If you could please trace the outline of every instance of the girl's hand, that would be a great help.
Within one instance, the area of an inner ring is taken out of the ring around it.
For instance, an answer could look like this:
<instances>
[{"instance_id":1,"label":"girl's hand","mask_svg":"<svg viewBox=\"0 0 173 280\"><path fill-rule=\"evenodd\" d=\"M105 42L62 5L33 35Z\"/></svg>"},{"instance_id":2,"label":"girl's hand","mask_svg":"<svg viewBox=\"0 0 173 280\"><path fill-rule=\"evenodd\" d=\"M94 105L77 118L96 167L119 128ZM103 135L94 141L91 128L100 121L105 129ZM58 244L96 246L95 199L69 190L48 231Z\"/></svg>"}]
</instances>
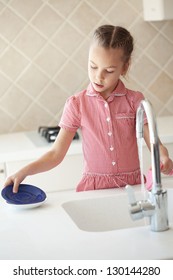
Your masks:
<instances>
[{"instance_id":1,"label":"girl's hand","mask_svg":"<svg viewBox=\"0 0 173 280\"><path fill-rule=\"evenodd\" d=\"M18 172L8 177L5 182L4 187L7 187L9 185L13 185L13 192L16 193L18 192L19 186L21 182L25 179L25 176L24 176L22 171L18 171Z\"/></svg>"},{"instance_id":2,"label":"girl's hand","mask_svg":"<svg viewBox=\"0 0 173 280\"><path fill-rule=\"evenodd\" d=\"M165 146L164 147L161 143L160 148L160 157L161 165L160 169L161 167L161 172L166 175L169 175L170 173L170 176L173 171L173 162L169 157L168 151Z\"/></svg>"},{"instance_id":3,"label":"girl's hand","mask_svg":"<svg viewBox=\"0 0 173 280\"><path fill-rule=\"evenodd\" d=\"M173 161L169 158L164 158L166 159L162 159L161 162L161 172L166 175L173 175Z\"/></svg>"}]
</instances>

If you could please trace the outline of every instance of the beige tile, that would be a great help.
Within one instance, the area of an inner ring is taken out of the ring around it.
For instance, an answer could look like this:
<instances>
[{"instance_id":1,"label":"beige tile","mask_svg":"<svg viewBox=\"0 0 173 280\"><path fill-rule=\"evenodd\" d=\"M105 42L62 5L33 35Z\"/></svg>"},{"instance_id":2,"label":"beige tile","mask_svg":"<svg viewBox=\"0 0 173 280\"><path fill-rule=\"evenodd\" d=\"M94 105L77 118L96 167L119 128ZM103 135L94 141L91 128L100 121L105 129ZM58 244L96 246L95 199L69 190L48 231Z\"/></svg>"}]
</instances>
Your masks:
<instances>
[{"instance_id":1,"label":"beige tile","mask_svg":"<svg viewBox=\"0 0 173 280\"><path fill-rule=\"evenodd\" d=\"M13 0L10 2L10 6L18 13L27 20L29 20L36 12L40 7L42 5L42 1L40 0Z\"/></svg>"},{"instance_id":2,"label":"beige tile","mask_svg":"<svg viewBox=\"0 0 173 280\"><path fill-rule=\"evenodd\" d=\"M12 116L4 111L4 110L1 109L1 106L0 109L0 131L1 135L3 133L9 133L7 132L11 131L11 129L14 124L14 120Z\"/></svg>"},{"instance_id":3,"label":"beige tile","mask_svg":"<svg viewBox=\"0 0 173 280\"><path fill-rule=\"evenodd\" d=\"M100 12L104 15L106 13L107 13L108 10L111 9L111 8L116 1L114 0L110 0L104 1L96 0L92 1L94 0L87 0L88 3L92 6L93 6L93 8Z\"/></svg>"},{"instance_id":4,"label":"beige tile","mask_svg":"<svg viewBox=\"0 0 173 280\"><path fill-rule=\"evenodd\" d=\"M0 34L5 37L8 41L12 41L18 34L25 25L25 23L22 19L15 15L12 11L7 8L2 12L2 13L0 17Z\"/></svg>"},{"instance_id":5,"label":"beige tile","mask_svg":"<svg viewBox=\"0 0 173 280\"><path fill-rule=\"evenodd\" d=\"M148 23L151 24L154 28L155 26L155 28L159 33L163 28L165 24L166 26L166 21L152 21Z\"/></svg>"},{"instance_id":6,"label":"beige tile","mask_svg":"<svg viewBox=\"0 0 173 280\"><path fill-rule=\"evenodd\" d=\"M132 7L138 11L138 13L143 12L143 5L142 1L136 0L129 0L131 1L127 0L125 1L128 2Z\"/></svg>"},{"instance_id":7,"label":"beige tile","mask_svg":"<svg viewBox=\"0 0 173 280\"><path fill-rule=\"evenodd\" d=\"M142 55L137 62L132 65L131 70L131 74L134 78L137 81L143 85L143 86L148 87L149 84L153 81L154 77L158 74L159 70L158 66L153 63L147 56L143 55Z\"/></svg>"},{"instance_id":8,"label":"beige tile","mask_svg":"<svg viewBox=\"0 0 173 280\"><path fill-rule=\"evenodd\" d=\"M144 95L145 91L145 88L139 83L137 82L139 81L132 79L134 78L129 75L131 74L127 74L125 78L121 77L123 78L121 78L123 82L126 86L128 88L132 90L134 90L142 92Z\"/></svg>"},{"instance_id":9,"label":"beige tile","mask_svg":"<svg viewBox=\"0 0 173 280\"><path fill-rule=\"evenodd\" d=\"M160 101L164 103L164 104L168 102L168 100L172 97L173 93L173 79L170 78L166 73L162 72L155 81L149 88L149 89Z\"/></svg>"},{"instance_id":10,"label":"beige tile","mask_svg":"<svg viewBox=\"0 0 173 280\"><path fill-rule=\"evenodd\" d=\"M147 22L144 22L143 18L141 16L134 26L131 28L131 32L134 38L135 45L137 45L141 48L146 48L151 41L153 41L154 38L157 34L157 32L155 28ZM141 33L142 31L142 35L141 37Z\"/></svg>"},{"instance_id":11,"label":"beige tile","mask_svg":"<svg viewBox=\"0 0 173 280\"><path fill-rule=\"evenodd\" d=\"M173 56L171 60L166 66L165 69L172 79L173 79Z\"/></svg>"},{"instance_id":12,"label":"beige tile","mask_svg":"<svg viewBox=\"0 0 173 280\"><path fill-rule=\"evenodd\" d=\"M158 115L173 115L173 90L172 86L173 76L173 21L146 22L143 20L142 1L136 0L39 0L0 0L0 82L1 86L0 93L0 120L0 133L12 131L35 129L42 124L57 124L62 112L64 103L68 96L87 87L88 83L87 63L90 38L95 28L102 24L120 24L128 28L134 37L135 45L131 66L124 81L127 87L140 91L151 101ZM23 102L22 108L18 107L20 98ZM19 108L12 111L12 103L14 108ZM17 85L19 89L15 90Z\"/></svg>"},{"instance_id":13,"label":"beige tile","mask_svg":"<svg viewBox=\"0 0 173 280\"><path fill-rule=\"evenodd\" d=\"M35 60L36 65L37 64L46 72L48 76L52 78L53 75L62 67L66 60L67 59L65 55L64 55L50 44L48 44L41 52Z\"/></svg>"},{"instance_id":14,"label":"beige tile","mask_svg":"<svg viewBox=\"0 0 173 280\"><path fill-rule=\"evenodd\" d=\"M66 18L67 17L71 14L78 4L79 5L81 2L81 0L71 0L73 1L65 0L48 0L49 4L60 14L64 17Z\"/></svg>"},{"instance_id":15,"label":"beige tile","mask_svg":"<svg viewBox=\"0 0 173 280\"><path fill-rule=\"evenodd\" d=\"M143 93L145 99L151 100L150 101L152 104L151 99L151 93L146 89L141 89L143 90L138 90ZM152 96L153 98L153 95Z\"/></svg>"},{"instance_id":16,"label":"beige tile","mask_svg":"<svg viewBox=\"0 0 173 280\"><path fill-rule=\"evenodd\" d=\"M19 124L23 126L25 130L29 130L38 129L39 126L44 125L48 125L52 117L47 111L47 110L43 108L37 103L32 103L32 104L28 109L23 115L19 122Z\"/></svg>"},{"instance_id":17,"label":"beige tile","mask_svg":"<svg viewBox=\"0 0 173 280\"><path fill-rule=\"evenodd\" d=\"M81 4L76 11L72 15L69 20L79 29L77 30L81 30L82 33L86 35L90 32L91 32L98 22L100 18L99 14L94 10L85 2L81 1Z\"/></svg>"},{"instance_id":18,"label":"beige tile","mask_svg":"<svg viewBox=\"0 0 173 280\"><path fill-rule=\"evenodd\" d=\"M39 29L39 31L43 33L44 35L48 37L54 34L63 22L63 18L59 15L51 8L48 6L44 6L34 18L32 21L33 26L34 26Z\"/></svg>"},{"instance_id":19,"label":"beige tile","mask_svg":"<svg viewBox=\"0 0 173 280\"><path fill-rule=\"evenodd\" d=\"M8 45L1 37L0 40L0 57L2 53Z\"/></svg>"},{"instance_id":20,"label":"beige tile","mask_svg":"<svg viewBox=\"0 0 173 280\"><path fill-rule=\"evenodd\" d=\"M169 116L171 113L173 116L173 98L172 97L166 106L166 108L169 112ZM172 95L173 96L173 93Z\"/></svg>"},{"instance_id":21,"label":"beige tile","mask_svg":"<svg viewBox=\"0 0 173 280\"><path fill-rule=\"evenodd\" d=\"M4 4L0 2L0 11L1 13L4 8L6 6Z\"/></svg>"},{"instance_id":22,"label":"beige tile","mask_svg":"<svg viewBox=\"0 0 173 280\"><path fill-rule=\"evenodd\" d=\"M67 98L67 93L57 85L56 84L52 82L43 92L39 98L38 101L40 104L53 114L57 114L57 112L59 112L64 105Z\"/></svg>"},{"instance_id":23,"label":"beige tile","mask_svg":"<svg viewBox=\"0 0 173 280\"><path fill-rule=\"evenodd\" d=\"M170 111L163 107L163 108L158 115L160 116L164 116L162 117L173 115L172 109L171 111Z\"/></svg>"},{"instance_id":24,"label":"beige tile","mask_svg":"<svg viewBox=\"0 0 173 280\"><path fill-rule=\"evenodd\" d=\"M14 45L15 46L20 50L27 56L32 59L39 51L44 45L45 45L46 41L39 33L32 28L33 27L28 26L28 27L24 29L17 39L15 40Z\"/></svg>"},{"instance_id":25,"label":"beige tile","mask_svg":"<svg viewBox=\"0 0 173 280\"><path fill-rule=\"evenodd\" d=\"M68 93L68 95L73 95L77 90L86 78L86 73L80 68L73 63L74 62L69 61L55 79L56 83L60 84Z\"/></svg>"},{"instance_id":26,"label":"beige tile","mask_svg":"<svg viewBox=\"0 0 173 280\"><path fill-rule=\"evenodd\" d=\"M79 66L83 68L83 70L87 72L88 66L88 56L89 50L90 40L85 40L78 50L77 51L72 57L73 61L79 65Z\"/></svg>"},{"instance_id":27,"label":"beige tile","mask_svg":"<svg viewBox=\"0 0 173 280\"><path fill-rule=\"evenodd\" d=\"M7 4L12 0L1 0L2 3Z\"/></svg>"},{"instance_id":28,"label":"beige tile","mask_svg":"<svg viewBox=\"0 0 173 280\"><path fill-rule=\"evenodd\" d=\"M78 91L79 91L83 90L87 88L90 82L88 76L81 84L79 88L78 87Z\"/></svg>"},{"instance_id":29,"label":"beige tile","mask_svg":"<svg viewBox=\"0 0 173 280\"><path fill-rule=\"evenodd\" d=\"M20 122L15 122L12 127L11 126L10 132L17 132L26 131L26 129L20 124L18 123Z\"/></svg>"},{"instance_id":30,"label":"beige tile","mask_svg":"<svg viewBox=\"0 0 173 280\"><path fill-rule=\"evenodd\" d=\"M172 55L173 57L173 45L166 39L160 34L153 42L152 44L147 51L148 55L152 57L161 67L169 60Z\"/></svg>"},{"instance_id":31,"label":"beige tile","mask_svg":"<svg viewBox=\"0 0 173 280\"><path fill-rule=\"evenodd\" d=\"M16 119L22 115L22 114L28 107L31 103L31 99L23 92L18 88L16 87L12 87L3 97L1 100L1 105L4 109L6 111L11 113L15 119Z\"/></svg>"},{"instance_id":32,"label":"beige tile","mask_svg":"<svg viewBox=\"0 0 173 280\"><path fill-rule=\"evenodd\" d=\"M17 51L14 48L10 47L4 54L0 59L0 70L6 74L7 76L13 80L17 78L20 73L24 70L27 65L28 65L29 61L24 57Z\"/></svg>"},{"instance_id":33,"label":"beige tile","mask_svg":"<svg viewBox=\"0 0 173 280\"><path fill-rule=\"evenodd\" d=\"M72 54L83 40L84 40L84 36L81 34L72 26L67 22L62 26L62 27L56 34L56 35L52 40L58 48L62 49L68 56Z\"/></svg>"},{"instance_id":34,"label":"beige tile","mask_svg":"<svg viewBox=\"0 0 173 280\"><path fill-rule=\"evenodd\" d=\"M172 21L167 21L167 24L165 24L162 30L162 31L164 35L165 36L166 36L168 40L172 41L173 44L173 21L171 20Z\"/></svg>"},{"instance_id":35,"label":"beige tile","mask_svg":"<svg viewBox=\"0 0 173 280\"><path fill-rule=\"evenodd\" d=\"M24 91L28 93L33 98L38 96L43 89L48 83L49 82L49 78L35 66L33 64L29 66L29 67L23 74L20 78L17 83L24 89Z\"/></svg>"},{"instance_id":36,"label":"beige tile","mask_svg":"<svg viewBox=\"0 0 173 280\"><path fill-rule=\"evenodd\" d=\"M106 16L113 25L121 25L125 27L129 28L130 26L136 19L138 15L138 13L129 5L129 1L117 1L116 3L110 11Z\"/></svg>"},{"instance_id":37,"label":"beige tile","mask_svg":"<svg viewBox=\"0 0 173 280\"><path fill-rule=\"evenodd\" d=\"M164 105L162 101L161 103L161 100L158 99L157 96L152 93L146 95L147 99L151 102L152 106L153 106L154 112L156 115L159 115L159 113L163 108Z\"/></svg>"},{"instance_id":38,"label":"beige tile","mask_svg":"<svg viewBox=\"0 0 173 280\"><path fill-rule=\"evenodd\" d=\"M136 36L133 35L133 32L132 35L134 38L134 49L131 57L131 61L130 68L144 55L144 52L142 47L139 47L138 43L137 45L137 40Z\"/></svg>"},{"instance_id":39,"label":"beige tile","mask_svg":"<svg viewBox=\"0 0 173 280\"><path fill-rule=\"evenodd\" d=\"M0 97L5 93L10 86L11 84L10 80L7 79L4 75L0 73Z\"/></svg>"},{"instance_id":40,"label":"beige tile","mask_svg":"<svg viewBox=\"0 0 173 280\"><path fill-rule=\"evenodd\" d=\"M52 123L57 124L59 124L59 122L61 118L64 108L64 107L60 110L59 111L56 115L55 113L53 120L52 118Z\"/></svg>"}]
</instances>

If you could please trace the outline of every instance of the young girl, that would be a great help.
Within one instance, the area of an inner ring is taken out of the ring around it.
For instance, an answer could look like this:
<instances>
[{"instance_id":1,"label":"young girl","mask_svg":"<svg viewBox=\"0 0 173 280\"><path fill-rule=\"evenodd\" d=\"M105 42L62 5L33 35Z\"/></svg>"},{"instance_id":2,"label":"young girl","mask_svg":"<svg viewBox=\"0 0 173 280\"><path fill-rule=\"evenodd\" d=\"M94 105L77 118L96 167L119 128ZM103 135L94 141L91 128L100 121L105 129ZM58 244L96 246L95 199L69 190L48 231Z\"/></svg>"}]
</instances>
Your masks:
<instances>
[{"instance_id":1,"label":"young girl","mask_svg":"<svg viewBox=\"0 0 173 280\"><path fill-rule=\"evenodd\" d=\"M127 184L133 185L141 182L137 145L135 129L136 111L141 101L144 97L142 93L127 89L119 78L127 73L129 66L133 49L133 39L130 33L122 27L109 25L105 25L99 27L95 32L89 49L88 70L90 83L86 89L70 97L67 101L59 125L61 129L55 142L50 150L39 159L26 166L11 176L6 180L5 185L13 184L13 191L17 193L19 185L27 176L46 171L60 164L67 152L77 129L81 128L83 146L84 164L84 171L83 176L77 187L77 191L91 190L109 188L123 187ZM160 142L160 157L163 167L161 172L168 174L173 167L173 163L169 156L166 148ZM147 122L144 126L144 138L149 148L149 136Z\"/></svg>"}]
</instances>

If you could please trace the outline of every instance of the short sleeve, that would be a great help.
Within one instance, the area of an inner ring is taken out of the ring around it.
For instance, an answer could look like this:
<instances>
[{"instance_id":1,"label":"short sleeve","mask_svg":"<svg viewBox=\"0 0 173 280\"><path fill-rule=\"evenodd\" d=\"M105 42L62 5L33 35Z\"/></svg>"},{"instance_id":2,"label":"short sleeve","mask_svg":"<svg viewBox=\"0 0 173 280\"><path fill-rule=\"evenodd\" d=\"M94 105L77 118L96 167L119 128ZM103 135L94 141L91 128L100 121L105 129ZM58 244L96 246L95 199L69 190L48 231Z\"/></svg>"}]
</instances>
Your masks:
<instances>
[{"instance_id":1,"label":"short sleeve","mask_svg":"<svg viewBox=\"0 0 173 280\"><path fill-rule=\"evenodd\" d=\"M142 100L144 100L144 95L140 92L136 91L138 92L134 92L133 97L132 101L133 99L133 106L135 111L137 111L138 108Z\"/></svg>"},{"instance_id":2,"label":"short sleeve","mask_svg":"<svg viewBox=\"0 0 173 280\"><path fill-rule=\"evenodd\" d=\"M144 95L140 92L136 92L135 97L133 101L133 105L135 109L136 113L137 111L137 110L141 102L141 101L145 99ZM144 124L148 123L145 111L144 114Z\"/></svg>"},{"instance_id":3,"label":"short sleeve","mask_svg":"<svg viewBox=\"0 0 173 280\"><path fill-rule=\"evenodd\" d=\"M71 131L76 131L80 126L81 121L80 120L80 114L78 98L76 96L72 96L68 98L65 104L64 108L59 125L61 127Z\"/></svg>"}]
</instances>

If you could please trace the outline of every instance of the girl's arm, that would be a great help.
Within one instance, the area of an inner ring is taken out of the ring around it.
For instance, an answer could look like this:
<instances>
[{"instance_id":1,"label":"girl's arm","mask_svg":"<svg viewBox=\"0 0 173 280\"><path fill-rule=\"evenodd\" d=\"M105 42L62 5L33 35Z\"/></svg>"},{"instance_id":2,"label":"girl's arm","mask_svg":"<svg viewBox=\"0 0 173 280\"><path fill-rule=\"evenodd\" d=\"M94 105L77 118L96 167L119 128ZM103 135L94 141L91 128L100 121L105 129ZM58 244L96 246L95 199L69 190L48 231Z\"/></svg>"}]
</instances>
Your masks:
<instances>
[{"instance_id":1,"label":"girl's arm","mask_svg":"<svg viewBox=\"0 0 173 280\"><path fill-rule=\"evenodd\" d=\"M161 169L162 173L163 173L167 175L173 170L173 161L169 158L169 154L167 149L161 142L159 138L159 149L160 153ZM150 139L148 125L149 124L145 124L144 127L144 138L147 145L150 151Z\"/></svg>"},{"instance_id":2,"label":"girl's arm","mask_svg":"<svg viewBox=\"0 0 173 280\"><path fill-rule=\"evenodd\" d=\"M38 159L27 165L22 168L14 174L7 178L5 182L5 187L11 184L13 184L13 192L18 192L19 185L27 176L32 175L50 170L56 166L61 163L61 162L65 156L72 141L75 134L75 132L68 131L62 128L61 128L55 141L51 149L46 153Z\"/></svg>"}]
</instances>

